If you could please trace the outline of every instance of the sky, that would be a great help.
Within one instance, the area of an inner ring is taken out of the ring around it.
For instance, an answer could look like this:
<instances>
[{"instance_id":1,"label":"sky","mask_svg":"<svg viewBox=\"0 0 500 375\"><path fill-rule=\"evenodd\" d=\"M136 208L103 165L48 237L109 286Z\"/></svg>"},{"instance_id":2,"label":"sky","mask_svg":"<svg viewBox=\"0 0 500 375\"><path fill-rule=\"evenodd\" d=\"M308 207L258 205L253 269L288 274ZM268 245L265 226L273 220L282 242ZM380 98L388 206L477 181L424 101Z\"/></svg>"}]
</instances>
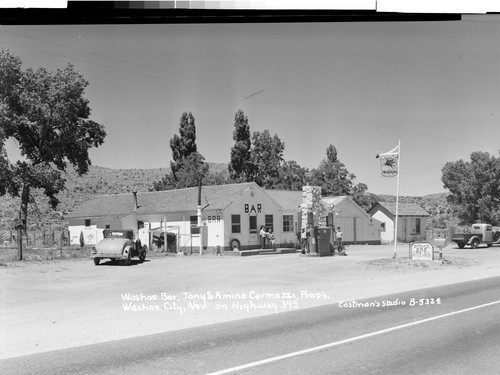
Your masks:
<instances>
[{"instance_id":1,"label":"sky","mask_svg":"<svg viewBox=\"0 0 500 375\"><path fill-rule=\"evenodd\" d=\"M24 68L42 66L54 71L71 63L89 82L85 95L90 101L91 119L104 125L107 132L106 143L90 152L93 165L112 168L167 168L171 160L169 141L178 131L181 114L190 110L195 118L198 149L209 162L228 163L233 143L234 115L240 108L247 114L251 132L268 129L285 143L284 160L294 160L303 167L315 169L326 156L326 149L331 144L337 148L339 158L356 177L355 181L367 184L369 192L377 194L396 194L396 178L382 177L376 154L386 152L401 144L399 195L419 196L446 191L441 181L441 169L447 161L469 160L471 152L483 150L498 157L500 148L500 15L468 15L458 21L436 22L394 22L183 24L128 25L82 25L0 26L0 47L20 57ZM6 150L13 161L17 158L17 144L9 140Z\"/></svg>"}]
</instances>

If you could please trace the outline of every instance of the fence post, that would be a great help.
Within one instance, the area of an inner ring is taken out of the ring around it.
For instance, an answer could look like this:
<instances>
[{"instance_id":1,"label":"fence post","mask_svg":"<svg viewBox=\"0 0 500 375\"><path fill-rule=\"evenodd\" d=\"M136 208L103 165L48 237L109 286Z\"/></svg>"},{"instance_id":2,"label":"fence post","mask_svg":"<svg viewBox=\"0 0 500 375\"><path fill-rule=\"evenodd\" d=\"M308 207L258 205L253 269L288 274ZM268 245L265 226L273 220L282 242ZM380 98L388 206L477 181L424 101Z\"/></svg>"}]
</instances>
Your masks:
<instances>
[{"instance_id":1,"label":"fence post","mask_svg":"<svg viewBox=\"0 0 500 375\"><path fill-rule=\"evenodd\" d=\"M18 249L18 260L23 260L23 256L22 239L22 230L20 229L17 230Z\"/></svg>"}]
</instances>

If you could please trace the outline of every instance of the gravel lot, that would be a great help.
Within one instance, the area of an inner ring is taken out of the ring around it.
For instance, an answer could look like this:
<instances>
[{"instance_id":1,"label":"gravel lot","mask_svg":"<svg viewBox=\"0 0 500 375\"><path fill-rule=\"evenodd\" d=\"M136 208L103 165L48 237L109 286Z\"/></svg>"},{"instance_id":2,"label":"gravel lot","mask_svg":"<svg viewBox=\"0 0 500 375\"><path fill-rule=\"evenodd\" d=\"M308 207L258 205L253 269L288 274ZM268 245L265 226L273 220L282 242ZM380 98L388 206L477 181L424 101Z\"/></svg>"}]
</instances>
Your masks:
<instances>
[{"instance_id":1,"label":"gravel lot","mask_svg":"<svg viewBox=\"0 0 500 375\"><path fill-rule=\"evenodd\" d=\"M421 262L408 260L408 245L398 245L398 259L392 260L393 246L350 246L346 257L306 257L295 254L269 255L244 257L224 256L171 256L148 259L142 264L135 263L127 268L108 262L95 267L90 259L12 262L0 265L1 297L0 324L3 339L0 343L0 358L5 358L204 325L353 300L500 275L500 247L472 249L444 248L444 257L447 261Z\"/></svg>"}]
</instances>

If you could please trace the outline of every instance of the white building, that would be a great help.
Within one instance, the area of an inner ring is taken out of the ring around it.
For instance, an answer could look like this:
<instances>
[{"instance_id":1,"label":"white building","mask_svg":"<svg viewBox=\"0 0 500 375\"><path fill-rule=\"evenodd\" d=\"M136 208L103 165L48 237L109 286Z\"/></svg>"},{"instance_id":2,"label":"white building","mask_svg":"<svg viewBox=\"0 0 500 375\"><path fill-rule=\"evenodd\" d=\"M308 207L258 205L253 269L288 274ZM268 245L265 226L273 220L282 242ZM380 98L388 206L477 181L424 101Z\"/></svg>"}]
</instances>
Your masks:
<instances>
[{"instance_id":1,"label":"white building","mask_svg":"<svg viewBox=\"0 0 500 375\"><path fill-rule=\"evenodd\" d=\"M415 203L398 203L398 227L397 240L401 242L408 242L421 241L426 239L426 234L427 218L431 215L419 205ZM381 237L382 243L394 242L394 237L396 210L396 203L378 202L367 212L374 218L382 222L382 226Z\"/></svg>"},{"instance_id":2,"label":"white building","mask_svg":"<svg viewBox=\"0 0 500 375\"><path fill-rule=\"evenodd\" d=\"M381 233L382 223L376 218L372 217L365 211L349 196L337 196L335 197L325 197L321 199L327 207L329 206L333 207L333 225L335 228L340 227L343 234L343 242L354 244L381 244Z\"/></svg>"},{"instance_id":3,"label":"white building","mask_svg":"<svg viewBox=\"0 0 500 375\"><path fill-rule=\"evenodd\" d=\"M242 250L261 248L259 231L262 226L274 233L277 248L294 247L298 244L298 236L301 226L306 225L301 221L308 219L302 217L304 198L303 191L264 190L253 182L248 183L208 186L203 186L201 191L202 225L198 226L197 208L199 191L198 187L164 191L131 193L99 196L87 201L68 215L68 223L71 245L79 245L82 233L85 245L97 244L103 237L103 229L137 229L142 243L151 246L152 234L166 231L176 235L178 251L192 253L199 251L200 244L204 252L213 252L219 245L222 250L232 250L234 246ZM333 224L342 228L345 243L380 244L380 236L381 222L371 217L348 196L318 198L329 213L333 214ZM322 218L319 222L326 222L326 218Z\"/></svg>"},{"instance_id":4,"label":"white building","mask_svg":"<svg viewBox=\"0 0 500 375\"><path fill-rule=\"evenodd\" d=\"M68 216L68 222L71 244L79 244L81 232L86 244L95 244L102 239L102 231L107 228L116 229L139 229L139 235L142 242L151 244L151 232L166 230L176 234L179 251L197 252L201 245L204 251L212 252L217 246L230 251L235 245L242 249L260 248L259 230L261 226L272 229L276 240L276 247L288 247L296 244L300 208L298 204L295 209L289 205L284 206L277 202L274 193L269 193L253 182L249 183L209 186L203 186L201 191L202 223L201 229L197 224L198 187L165 191L121 194L99 196L81 205Z\"/></svg>"}]
</instances>

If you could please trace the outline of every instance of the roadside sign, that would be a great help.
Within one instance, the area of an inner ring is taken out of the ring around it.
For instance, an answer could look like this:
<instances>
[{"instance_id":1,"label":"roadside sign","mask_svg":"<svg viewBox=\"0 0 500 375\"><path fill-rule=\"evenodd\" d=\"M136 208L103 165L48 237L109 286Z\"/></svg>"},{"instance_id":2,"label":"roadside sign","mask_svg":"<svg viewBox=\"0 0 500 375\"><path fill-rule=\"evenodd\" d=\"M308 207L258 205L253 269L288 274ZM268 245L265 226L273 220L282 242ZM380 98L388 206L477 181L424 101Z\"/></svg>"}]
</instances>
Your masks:
<instances>
[{"instance_id":1,"label":"roadside sign","mask_svg":"<svg viewBox=\"0 0 500 375\"><path fill-rule=\"evenodd\" d=\"M431 243L427 242L414 242L410 244L410 249L409 253L410 259L417 260L433 260L434 258L433 253L434 255L433 246Z\"/></svg>"}]
</instances>

